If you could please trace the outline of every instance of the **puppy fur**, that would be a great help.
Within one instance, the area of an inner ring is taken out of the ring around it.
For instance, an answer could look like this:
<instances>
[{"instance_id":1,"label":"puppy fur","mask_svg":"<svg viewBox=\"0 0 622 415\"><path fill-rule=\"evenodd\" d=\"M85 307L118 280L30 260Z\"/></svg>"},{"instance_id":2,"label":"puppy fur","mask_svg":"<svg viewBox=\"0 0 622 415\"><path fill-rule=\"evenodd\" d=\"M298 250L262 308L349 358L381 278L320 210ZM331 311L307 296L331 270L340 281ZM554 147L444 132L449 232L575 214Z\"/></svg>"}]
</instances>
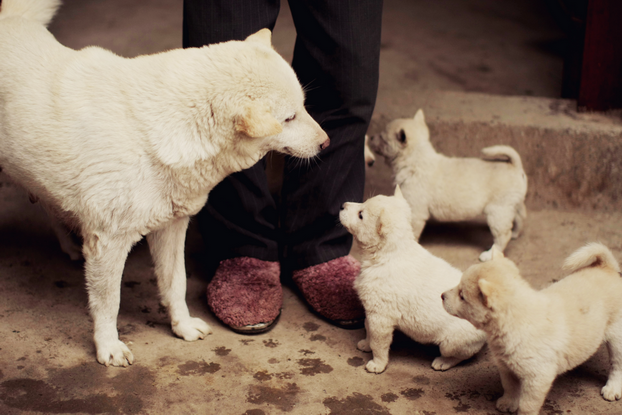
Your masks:
<instances>
[{"instance_id":1,"label":"puppy fur","mask_svg":"<svg viewBox=\"0 0 622 415\"><path fill-rule=\"evenodd\" d=\"M460 280L461 272L443 260L431 254L417 243L412 234L410 223L410 209L398 186L393 197L380 195L372 198L363 203L345 203L340 214L340 221L356 239L362 250L361 272L353 284L365 308L367 337L359 342L357 347L363 351L372 351L374 358L367 363L366 368L369 372L381 373L387 366L393 331L398 329L416 341L422 343L431 343L440 346L441 355L431 363L434 370L447 370L478 352L485 343L485 334L469 323L444 312L440 296L443 291L455 285Z\"/></svg>"},{"instance_id":2,"label":"puppy fur","mask_svg":"<svg viewBox=\"0 0 622 415\"><path fill-rule=\"evenodd\" d=\"M431 218L441 222L470 220L484 213L494 239L494 246L501 251L505 249L510 239L518 237L522 229L526 213L524 201L527 190L527 178L523 170L520 156L512 147L499 145L483 148L483 159L448 157L435 151L431 143L423 112L421 108L412 119L398 119L390 122L381 134L370 137L368 144L373 151L383 156L393 170L395 184L400 186L412 209L412 226L415 238L419 238L427 220ZM482 261L490 259L491 250L487 250L479 256Z\"/></svg>"},{"instance_id":3,"label":"puppy fur","mask_svg":"<svg viewBox=\"0 0 622 415\"><path fill-rule=\"evenodd\" d=\"M271 149L302 158L312 158L329 143L327 135L304 109L304 93L292 69L271 46L271 32L265 28L243 40L126 59L94 46L77 51L61 46L46 28L60 2L55 0L2 0L0 16L0 166L7 175L22 186L82 237L89 305L93 321L97 360L104 365L126 366L134 361L133 353L119 340L116 326L122 273L129 250L145 235L153 257L162 303L168 309L174 334L188 341L196 340L210 333L210 327L200 319L191 317L185 300L186 286L184 243L189 217L200 210L214 186L231 173L251 167Z\"/></svg>"},{"instance_id":4,"label":"puppy fur","mask_svg":"<svg viewBox=\"0 0 622 415\"><path fill-rule=\"evenodd\" d=\"M622 395L622 308L619 303L622 296L622 280L617 262L609 249L601 244L591 243L573 253L566 259L564 267L571 274L541 291L534 290L520 275L517 266L495 249L491 261L471 266L464 273L458 286L443 294L443 304L449 314L465 319L487 333L488 344L500 373L504 394L497 402L497 409L503 412L516 412L522 415L538 413L556 376L583 363L595 353L603 342L607 344L611 366L608 381L600 392L606 400L620 399Z\"/></svg>"}]
</instances>

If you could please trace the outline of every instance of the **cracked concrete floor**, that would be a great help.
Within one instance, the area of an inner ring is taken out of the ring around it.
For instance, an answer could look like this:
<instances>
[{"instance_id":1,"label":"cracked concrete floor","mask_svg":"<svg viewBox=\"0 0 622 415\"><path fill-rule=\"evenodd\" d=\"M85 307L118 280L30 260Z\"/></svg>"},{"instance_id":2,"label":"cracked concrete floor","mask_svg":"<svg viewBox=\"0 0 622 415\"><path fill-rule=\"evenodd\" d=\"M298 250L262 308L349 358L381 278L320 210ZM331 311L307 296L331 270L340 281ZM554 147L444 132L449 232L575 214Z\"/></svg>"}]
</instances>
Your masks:
<instances>
[{"instance_id":1,"label":"cracked concrete floor","mask_svg":"<svg viewBox=\"0 0 622 415\"><path fill-rule=\"evenodd\" d=\"M96 363L81 264L72 263L60 250L39 206L30 204L26 195L0 175L0 411L4 414L54 413L238 414L257 415L279 413L304 414L495 414L494 402L502 391L497 372L486 348L469 361L442 374L429 367L438 348L421 345L396 332L387 370L379 375L365 373L364 365L371 355L356 350L356 342L364 336L364 329L346 331L334 327L314 315L292 289L285 287L283 317L272 332L252 337L237 335L219 324L208 310L204 295L206 282L200 259L202 243L193 226L189 231L187 244L188 302L193 315L206 319L215 332L202 341L188 343L174 337L157 298L157 291L147 247L141 243L131 253L125 268L118 325L122 338L135 353L136 361L130 368L106 368ZM553 52L560 37L535 1L496 2L492 0L444 0L435 2L386 0L379 98L375 118L389 119L425 104L426 93L436 90L476 91L494 94L556 96L561 80L561 61ZM181 1L157 0L143 2L67 0L51 29L61 42L74 48L97 43L127 57L178 47L181 41ZM608 245L617 257L622 259L621 215L616 213L542 210L530 210L525 234L506 250L533 286L540 287L562 277L561 262L571 252L588 241L598 240ZM599 396L608 368L606 352L602 347L587 363L557 379L541 412L545 414L622 414L622 403L608 403ZM481 222L429 226L421 239L422 245L462 269L475 262L480 251L490 246L491 236ZM382 163L370 170L366 195L392 192L390 174ZM287 58L293 39L291 22L285 15L275 30L274 44Z\"/></svg>"}]
</instances>

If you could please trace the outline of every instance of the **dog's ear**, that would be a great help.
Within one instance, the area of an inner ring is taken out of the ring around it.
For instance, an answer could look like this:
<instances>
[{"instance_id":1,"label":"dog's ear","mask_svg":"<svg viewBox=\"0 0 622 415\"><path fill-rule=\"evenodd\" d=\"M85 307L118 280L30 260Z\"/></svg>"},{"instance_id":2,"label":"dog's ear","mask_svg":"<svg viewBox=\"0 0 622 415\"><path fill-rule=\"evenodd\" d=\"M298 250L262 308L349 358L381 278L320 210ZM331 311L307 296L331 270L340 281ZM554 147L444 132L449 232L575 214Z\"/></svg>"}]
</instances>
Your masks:
<instances>
[{"instance_id":1,"label":"dog's ear","mask_svg":"<svg viewBox=\"0 0 622 415\"><path fill-rule=\"evenodd\" d=\"M272 47L271 40L271 32L268 28L264 28L247 37L244 41L257 42L263 44L267 46Z\"/></svg>"},{"instance_id":2,"label":"dog's ear","mask_svg":"<svg viewBox=\"0 0 622 415\"><path fill-rule=\"evenodd\" d=\"M383 237L384 237L386 230L383 223L384 209L379 213L379 214L376 221L376 232L378 236Z\"/></svg>"},{"instance_id":3,"label":"dog's ear","mask_svg":"<svg viewBox=\"0 0 622 415\"><path fill-rule=\"evenodd\" d=\"M492 310L491 298L494 294L494 288L493 284L488 281L484 279L478 279L478 285L482 299L483 305L488 308Z\"/></svg>"},{"instance_id":4,"label":"dog's ear","mask_svg":"<svg viewBox=\"0 0 622 415\"><path fill-rule=\"evenodd\" d=\"M272 115L269 107L265 104L259 101L249 101L241 114L236 117L235 124L236 131L241 132L252 138L263 138L281 133L283 129L281 125Z\"/></svg>"},{"instance_id":5,"label":"dog's ear","mask_svg":"<svg viewBox=\"0 0 622 415\"><path fill-rule=\"evenodd\" d=\"M419 109L416 113L413 119L418 123L423 123L425 126L425 118L424 113L422 109Z\"/></svg>"},{"instance_id":6,"label":"dog's ear","mask_svg":"<svg viewBox=\"0 0 622 415\"><path fill-rule=\"evenodd\" d=\"M395 197L399 198L404 199L404 197L403 195L400 187L399 184L397 184L395 189L394 194Z\"/></svg>"},{"instance_id":7,"label":"dog's ear","mask_svg":"<svg viewBox=\"0 0 622 415\"><path fill-rule=\"evenodd\" d=\"M504 258L504 255L502 251L498 249L494 244L493 247L491 249L491 260L499 259Z\"/></svg>"}]
</instances>

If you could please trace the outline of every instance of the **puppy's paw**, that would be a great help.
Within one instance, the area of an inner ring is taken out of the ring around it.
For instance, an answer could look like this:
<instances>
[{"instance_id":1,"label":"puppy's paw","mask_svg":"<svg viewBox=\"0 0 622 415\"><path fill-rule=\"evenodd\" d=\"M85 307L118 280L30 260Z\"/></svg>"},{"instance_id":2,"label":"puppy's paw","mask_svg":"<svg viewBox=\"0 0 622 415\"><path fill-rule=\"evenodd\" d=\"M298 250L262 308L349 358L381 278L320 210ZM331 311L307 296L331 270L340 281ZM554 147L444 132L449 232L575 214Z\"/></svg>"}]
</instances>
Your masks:
<instances>
[{"instance_id":1,"label":"puppy's paw","mask_svg":"<svg viewBox=\"0 0 622 415\"><path fill-rule=\"evenodd\" d=\"M357 345L357 349L362 351L365 352L371 352L371 349L368 341L366 340L368 339L362 339L364 340L360 340Z\"/></svg>"},{"instance_id":2,"label":"puppy's paw","mask_svg":"<svg viewBox=\"0 0 622 415\"><path fill-rule=\"evenodd\" d=\"M435 370L440 371L444 371L449 369L453 367L463 360L457 358L451 357L440 356L433 360L431 367Z\"/></svg>"},{"instance_id":3,"label":"puppy's paw","mask_svg":"<svg viewBox=\"0 0 622 415\"><path fill-rule=\"evenodd\" d=\"M366 370L371 373L375 373L378 374L383 372L386 368L388 362L378 362L377 359L373 359L368 362L366 366Z\"/></svg>"},{"instance_id":4,"label":"puppy's paw","mask_svg":"<svg viewBox=\"0 0 622 415\"><path fill-rule=\"evenodd\" d=\"M205 338L204 337L212 332L211 327L200 318L187 318L189 319L182 320L177 323L172 325L172 329L175 334L179 337L187 341L194 341Z\"/></svg>"},{"instance_id":5,"label":"puppy's paw","mask_svg":"<svg viewBox=\"0 0 622 415\"><path fill-rule=\"evenodd\" d=\"M622 389L621 385L610 385L608 382L601 390L601 394L605 400L610 401L620 400L622 397Z\"/></svg>"},{"instance_id":6,"label":"puppy's paw","mask_svg":"<svg viewBox=\"0 0 622 415\"><path fill-rule=\"evenodd\" d=\"M134 363L134 359L133 354L123 342L119 340L116 340L99 346L97 349L97 359L99 363L108 366L126 367Z\"/></svg>"},{"instance_id":7,"label":"puppy's paw","mask_svg":"<svg viewBox=\"0 0 622 415\"><path fill-rule=\"evenodd\" d=\"M505 393L502 397L497 400L496 404L496 408L501 412L508 412L513 413L517 411L519 406L518 404L518 400L510 397Z\"/></svg>"},{"instance_id":8,"label":"puppy's paw","mask_svg":"<svg viewBox=\"0 0 622 415\"><path fill-rule=\"evenodd\" d=\"M485 251L480 254L479 259L482 262L486 262L491 260L492 258L492 248L491 250Z\"/></svg>"}]
</instances>

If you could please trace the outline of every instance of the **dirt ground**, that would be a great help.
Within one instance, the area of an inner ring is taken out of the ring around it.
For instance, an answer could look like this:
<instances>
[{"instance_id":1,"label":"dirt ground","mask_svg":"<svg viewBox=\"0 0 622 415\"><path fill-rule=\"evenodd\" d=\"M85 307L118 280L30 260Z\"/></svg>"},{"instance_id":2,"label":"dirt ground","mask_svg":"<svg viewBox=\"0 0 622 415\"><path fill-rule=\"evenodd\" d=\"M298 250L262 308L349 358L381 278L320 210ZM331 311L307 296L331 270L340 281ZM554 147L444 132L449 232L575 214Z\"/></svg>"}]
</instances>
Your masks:
<instances>
[{"instance_id":1,"label":"dirt ground","mask_svg":"<svg viewBox=\"0 0 622 415\"><path fill-rule=\"evenodd\" d=\"M502 393L499 376L486 348L468 361L446 372L436 372L429 367L439 348L421 345L396 332L386 372L378 375L366 373L364 366L371 356L356 349L356 342L365 336L364 329L342 331L313 314L286 281L282 318L273 331L252 337L235 334L218 322L208 309L205 297L207 281L202 264L203 245L193 223L187 238L188 302L192 315L205 319L215 331L203 341L185 342L173 336L164 311L159 304L151 260L145 243L138 244L130 255L124 273L118 326L122 340L130 346L137 360L130 368L107 368L96 363L82 267L63 255L40 207L30 203L26 194L0 175L0 414L70 413L177 414L395 414L496 414L495 401ZM439 90L465 94L489 94L497 103L512 95L555 99L561 86L561 57L564 36L537 0L498 2L494 0L385 0L380 91L372 129L379 129L386 120L407 115L432 102ZM181 1L68 0L50 29L62 43L77 48L92 44L104 46L124 56L162 51L181 45ZM562 278L561 263L572 251L590 241L602 241L622 260L622 215L615 210L586 207L555 209L531 196L525 233L510 244L505 254L517 263L524 277L538 289ZM622 402L607 402L600 397L600 388L605 384L608 367L606 350L602 347L592 358L578 368L557 378L541 414L621 414ZM423 233L421 245L461 269L467 268L493 241L483 221L457 224L430 224ZM380 159L368 172L366 196L393 193L391 173ZM295 31L285 7L274 34L275 47L288 59ZM441 123L443 113L455 113L458 100L436 107L435 118ZM530 154L523 154L524 163L531 169L539 167L531 164ZM538 121L527 118L524 123L539 129ZM446 148L465 146L448 140Z\"/></svg>"}]
</instances>

